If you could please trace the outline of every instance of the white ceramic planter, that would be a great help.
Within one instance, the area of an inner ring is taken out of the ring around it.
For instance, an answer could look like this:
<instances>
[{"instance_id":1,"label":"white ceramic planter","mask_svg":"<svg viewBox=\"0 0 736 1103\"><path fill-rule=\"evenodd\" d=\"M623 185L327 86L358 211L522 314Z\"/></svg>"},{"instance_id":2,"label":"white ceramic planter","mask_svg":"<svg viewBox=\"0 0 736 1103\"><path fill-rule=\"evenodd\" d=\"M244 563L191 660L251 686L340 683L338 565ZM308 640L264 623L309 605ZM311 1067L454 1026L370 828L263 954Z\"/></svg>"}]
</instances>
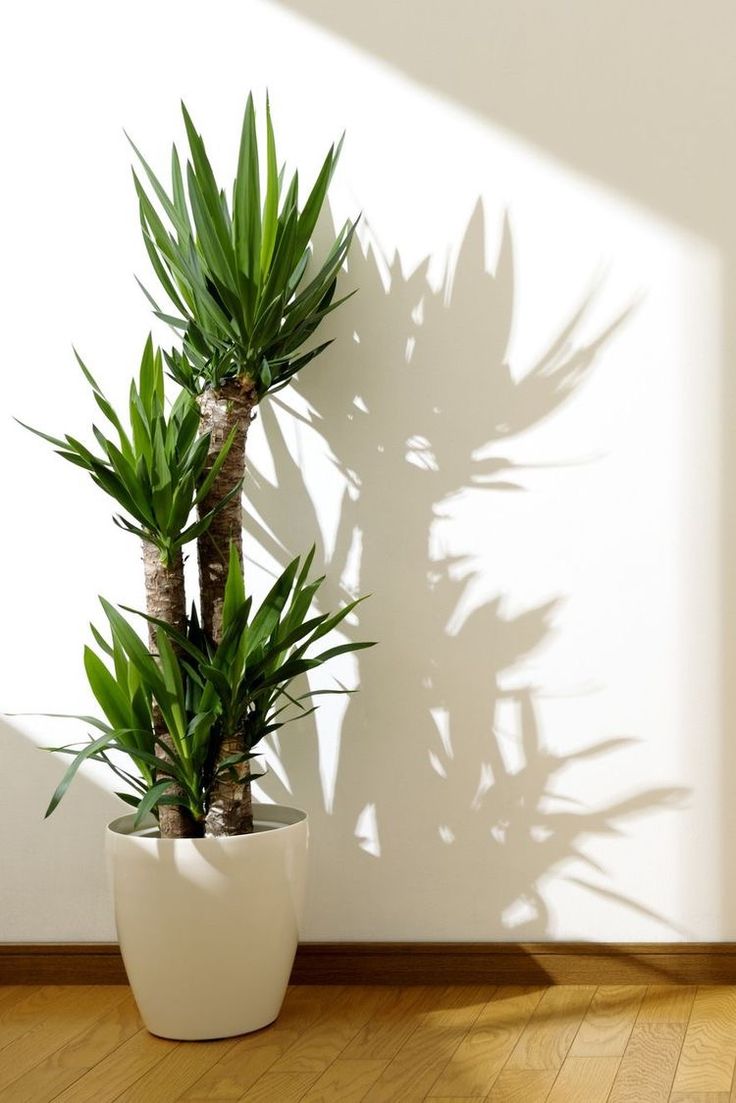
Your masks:
<instances>
[{"instance_id":1,"label":"white ceramic planter","mask_svg":"<svg viewBox=\"0 0 736 1103\"><path fill-rule=\"evenodd\" d=\"M118 936L128 978L145 1025L154 1035L181 1040L200 1040L244 1034L267 1025L279 1015L296 950L304 896L308 826L305 812L277 805L254 805L255 832L249 835L198 839L160 839L153 820L135 833L132 814L115 820L107 828L108 863L112 880Z\"/></svg>"}]
</instances>

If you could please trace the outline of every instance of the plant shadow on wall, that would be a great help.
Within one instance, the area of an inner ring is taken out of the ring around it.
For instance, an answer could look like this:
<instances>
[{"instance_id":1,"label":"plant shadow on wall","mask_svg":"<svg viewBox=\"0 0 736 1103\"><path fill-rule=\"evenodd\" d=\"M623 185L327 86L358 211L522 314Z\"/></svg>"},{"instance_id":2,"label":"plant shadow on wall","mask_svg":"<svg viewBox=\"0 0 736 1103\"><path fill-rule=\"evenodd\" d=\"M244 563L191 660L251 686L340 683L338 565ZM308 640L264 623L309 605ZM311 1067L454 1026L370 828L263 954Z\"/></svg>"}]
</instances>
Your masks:
<instances>
[{"instance_id":1,"label":"plant shadow on wall","mask_svg":"<svg viewBox=\"0 0 736 1103\"><path fill-rule=\"evenodd\" d=\"M297 386L306 414L281 403L279 415L265 403L260 413L280 494L251 462L247 483L246 554L257 560L256 545L283 564L308 533L321 533L320 522L299 462L287 446L284 419L295 417L322 435L345 482L336 537L316 550L334 589L324 597L333 605L358 591L374 595L360 610L360 633L381 645L360 661L361 694L351 700L343 719L334 794L320 788L318 731L306 722L269 752L276 764L263 786L269 798L307 807L313 828L314 937L322 937L338 907L342 929L359 938L399 937L420 925L420 937L446 937L461 921L466 937L488 937L505 927L522 939L544 938L551 932L543 882L576 859L589 867L600 884L570 876L572 881L664 924L668 921L601 884L606 872L582 848L593 838L617 833L624 821L674 805L684 797L683 789L651 788L595 810L560 794L562 775L580 759L622 754L633 739L610 738L566 754L547 750L539 722L539 690L532 684L502 689L510 674L548 637L558 600L507 616L502 594L465 613L479 575L469 560L438 551L434 528L456 495L474 489L481 511L483 495L518 491L521 467L499 455L482 458L487 448L535 426L569 400L592 370L597 354L625 321L627 311L587 344L575 339L590 297L567 321L533 370L514 377L505 360L515 306L511 228L505 223L495 274L486 272L484 214L479 204L466 232L455 269L439 290L430 286L426 262L406 277L397 258L385 266L373 248L352 250L349 282L360 292L339 314L338 340L319 369L305 372ZM460 360L470 332L479 355ZM515 766L506 765L508 740L515 744ZM488 520L487 540L504 540ZM514 732L503 730L514 715Z\"/></svg>"}]
</instances>

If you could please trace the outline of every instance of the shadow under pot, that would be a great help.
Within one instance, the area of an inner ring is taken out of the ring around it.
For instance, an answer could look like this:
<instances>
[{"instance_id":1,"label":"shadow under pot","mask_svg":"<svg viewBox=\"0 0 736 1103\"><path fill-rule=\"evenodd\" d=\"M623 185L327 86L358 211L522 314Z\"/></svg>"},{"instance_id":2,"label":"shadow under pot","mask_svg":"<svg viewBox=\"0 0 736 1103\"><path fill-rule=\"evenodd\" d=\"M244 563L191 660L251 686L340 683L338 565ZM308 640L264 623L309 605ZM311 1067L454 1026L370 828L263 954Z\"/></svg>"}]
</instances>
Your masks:
<instances>
[{"instance_id":1,"label":"shadow under pot","mask_svg":"<svg viewBox=\"0 0 736 1103\"><path fill-rule=\"evenodd\" d=\"M297 947L304 900L308 831L307 814L286 806L254 804L254 833L245 835L191 839L160 839L154 818L133 830L134 814L121 817L109 823L106 834L108 865L112 883L118 939L129 982L145 1026L154 1035L177 1040L202 1040L235 1036L257 1030L276 1020L284 998Z\"/></svg>"}]
</instances>

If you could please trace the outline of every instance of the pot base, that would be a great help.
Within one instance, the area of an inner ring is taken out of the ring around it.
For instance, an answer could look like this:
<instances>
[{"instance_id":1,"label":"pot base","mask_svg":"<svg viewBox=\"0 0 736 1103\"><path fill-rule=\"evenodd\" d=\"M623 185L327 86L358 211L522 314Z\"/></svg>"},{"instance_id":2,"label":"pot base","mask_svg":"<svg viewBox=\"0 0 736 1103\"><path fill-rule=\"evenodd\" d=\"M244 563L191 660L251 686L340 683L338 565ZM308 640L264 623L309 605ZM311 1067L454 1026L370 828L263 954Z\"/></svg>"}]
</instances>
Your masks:
<instances>
[{"instance_id":1,"label":"pot base","mask_svg":"<svg viewBox=\"0 0 736 1103\"><path fill-rule=\"evenodd\" d=\"M298 941L306 870L307 816L299 810L273 805L254 805L254 816L259 829L248 835L191 839L160 839L152 820L140 832L133 832L133 814L113 821L107 830L107 849L114 894L116 921L122 955L133 993L147 1030L160 1037L178 1040L201 1040L230 1037L261 1029L276 1020L284 997Z\"/></svg>"}]
</instances>

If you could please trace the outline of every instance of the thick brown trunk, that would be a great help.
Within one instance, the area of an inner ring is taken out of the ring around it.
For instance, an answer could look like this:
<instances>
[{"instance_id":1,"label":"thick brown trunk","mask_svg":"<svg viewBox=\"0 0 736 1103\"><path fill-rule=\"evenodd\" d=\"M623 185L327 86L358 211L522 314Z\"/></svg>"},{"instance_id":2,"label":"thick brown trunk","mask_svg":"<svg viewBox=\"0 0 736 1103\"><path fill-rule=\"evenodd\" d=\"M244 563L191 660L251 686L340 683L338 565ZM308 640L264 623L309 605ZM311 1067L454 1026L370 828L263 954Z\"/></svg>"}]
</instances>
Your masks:
<instances>
[{"instance_id":1,"label":"thick brown trunk","mask_svg":"<svg viewBox=\"0 0 736 1103\"><path fill-rule=\"evenodd\" d=\"M205 834L209 836L230 836L253 832L253 824L250 769L249 761L233 767L236 776L220 777L212 786L210 801L205 823ZM219 750L218 762L231 755L242 753L245 749L245 742L241 733L235 733L229 737L224 739Z\"/></svg>"},{"instance_id":2,"label":"thick brown trunk","mask_svg":"<svg viewBox=\"0 0 736 1103\"><path fill-rule=\"evenodd\" d=\"M210 511L243 479L245 468L245 444L256 396L246 380L246 387L236 380L226 382L219 390L206 389L200 397L201 431L211 433L207 470L211 466L231 432L235 429L235 437L227 457L207 497L200 506L200 516ZM198 538L198 551L202 623L205 630L217 643L222 632L222 611L230 545L234 543L242 564L242 508L240 495L236 494L216 515L207 530Z\"/></svg>"},{"instance_id":3,"label":"thick brown trunk","mask_svg":"<svg viewBox=\"0 0 736 1103\"><path fill-rule=\"evenodd\" d=\"M179 551L171 567L166 567L161 561L158 549L151 543L143 541L143 555L147 611L148 615L165 621L182 633L186 633L186 602L182 555ZM202 836L202 829L187 808L174 805L160 805L159 810L159 824L161 836L167 838L185 838ZM154 703L153 718L155 733L165 746L168 742L168 731L158 708ZM149 648L153 654L157 653L156 627L149 622ZM157 745L155 754L164 761L167 757L165 748ZM170 790L172 794L181 795L181 789L172 783Z\"/></svg>"},{"instance_id":4,"label":"thick brown trunk","mask_svg":"<svg viewBox=\"0 0 736 1103\"><path fill-rule=\"evenodd\" d=\"M235 431L235 437L227 457L207 497L200 506L200 516L208 512L242 481L245 470L245 441L258 394L249 379L230 380L216 390L208 389L200 396L201 432L210 432L209 465L213 463L231 432ZM216 515L208 529L198 540L198 552L202 626L217 644L222 634L222 613L230 547L234 545L243 565L241 496L237 493ZM206 835L236 835L253 831L249 765L247 761L235 767L236 776L218 778L212 787L205 828ZM216 761L246 751L243 734L235 733L224 739Z\"/></svg>"}]
</instances>

